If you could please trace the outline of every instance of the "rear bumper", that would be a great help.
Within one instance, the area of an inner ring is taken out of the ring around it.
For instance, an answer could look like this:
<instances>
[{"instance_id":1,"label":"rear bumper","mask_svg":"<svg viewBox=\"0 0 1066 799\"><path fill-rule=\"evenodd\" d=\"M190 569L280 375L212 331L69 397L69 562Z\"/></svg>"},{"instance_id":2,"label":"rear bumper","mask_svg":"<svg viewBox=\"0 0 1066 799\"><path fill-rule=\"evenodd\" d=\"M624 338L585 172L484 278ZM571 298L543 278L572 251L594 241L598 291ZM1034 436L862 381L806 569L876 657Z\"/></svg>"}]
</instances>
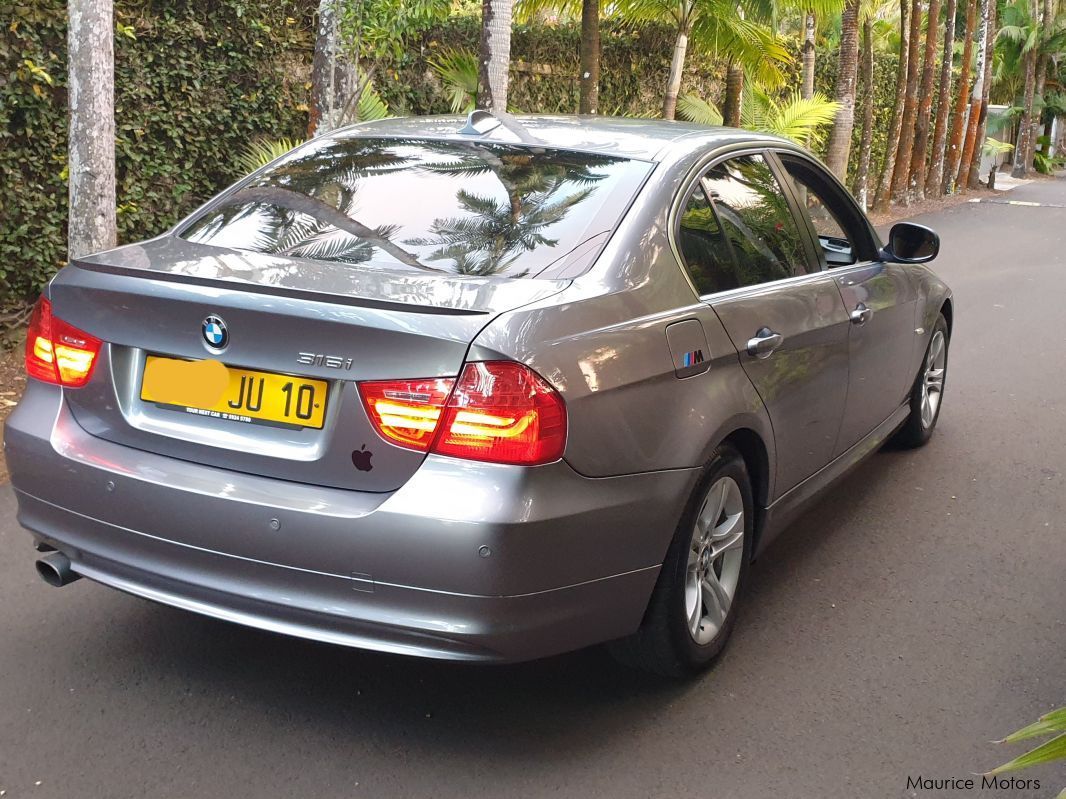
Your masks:
<instances>
[{"instance_id":1,"label":"rear bumper","mask_svg":"<svg viewBox=\"0 0 1066 799\"><path fill-rule=\"evenodd\" d=\"M198 613L290 635L380 651L463 660L514 661L550 655L630 634L639 625L680 510L696 475L690 470L597 479L582 478L563 462L527 470L430 457L404 487L387 495L328 489L231 472L136 450L92 437L79 427L62 404L61 390L32 381L25 398L5 426L5 442L22 525L69 557L75 572L121 590Z\"/></svg>"}]
</instances>

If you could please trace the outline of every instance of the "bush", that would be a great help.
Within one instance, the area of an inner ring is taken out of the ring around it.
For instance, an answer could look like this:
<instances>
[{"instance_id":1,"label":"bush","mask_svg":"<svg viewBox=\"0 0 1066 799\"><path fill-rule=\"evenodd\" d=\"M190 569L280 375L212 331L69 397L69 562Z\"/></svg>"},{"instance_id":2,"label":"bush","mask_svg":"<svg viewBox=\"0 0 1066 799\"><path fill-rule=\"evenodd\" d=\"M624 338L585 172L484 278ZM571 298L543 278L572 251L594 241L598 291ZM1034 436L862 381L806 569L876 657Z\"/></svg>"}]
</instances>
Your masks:
<instances>
[{"instance_id":1,"label":"bush","mask_svg":"<svg viewBox=\"0 0 1066 799\"><path fill-rule=\"evenodd\" d=\"M120 241L137 240L163 231L240 174L234 158L255 137L303 137L306 126L307 66L310 60L309 20L302 15L308 4L254 0L123 2L116 2L116 137L118 232ZM67 182L66 5L50 0L12 6L0 2L0 178L0 308L11 309L29 301L66 260Z\"/></svg>"}]
</instances>

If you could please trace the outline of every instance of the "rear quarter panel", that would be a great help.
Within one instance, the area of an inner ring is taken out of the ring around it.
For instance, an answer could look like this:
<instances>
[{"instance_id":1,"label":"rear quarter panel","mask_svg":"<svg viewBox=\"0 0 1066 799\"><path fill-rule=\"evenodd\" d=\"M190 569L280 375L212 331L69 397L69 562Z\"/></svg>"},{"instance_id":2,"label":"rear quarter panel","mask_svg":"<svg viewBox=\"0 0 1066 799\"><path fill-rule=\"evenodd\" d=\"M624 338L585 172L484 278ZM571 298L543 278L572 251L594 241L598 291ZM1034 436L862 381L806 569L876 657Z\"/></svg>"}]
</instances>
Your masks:
<instances>
[{"instance_id":1,"label":"rear quarter panel","mask_svg":"<svg viewBox=\"0 0 1066 799\"><path fill-rule=\"evenodd\" d=\"M567 401L570 429L564 458L580 473L596 477L703 466L716 445L732 431L746 427L761 436L773 464L773 441L769 421L758 395L741 368L737 352L713 310L697 298L682 271L666 234L671 200L698 153L686 162L659 165L593 268L564 291L545 301L503 314L478 335L468 358L506 357L527 363L556 387ZM666 335L667 325L688 319L698 319L706 335L708 370L678 379Z\"/></svg>"}]
</instances>

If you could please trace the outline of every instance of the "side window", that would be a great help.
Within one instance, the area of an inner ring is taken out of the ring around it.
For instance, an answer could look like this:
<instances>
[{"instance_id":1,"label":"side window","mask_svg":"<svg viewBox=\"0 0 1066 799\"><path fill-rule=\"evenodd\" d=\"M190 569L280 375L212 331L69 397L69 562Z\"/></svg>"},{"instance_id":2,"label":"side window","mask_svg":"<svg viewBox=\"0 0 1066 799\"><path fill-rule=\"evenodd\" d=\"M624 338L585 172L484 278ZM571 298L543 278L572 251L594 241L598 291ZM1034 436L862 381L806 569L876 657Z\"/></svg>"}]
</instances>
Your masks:
<instances>
[{"instance_id":1,"label":"side window","mask_svg":"<svg viewBox=\"0 0 1066 799\"><path fill-rule=\"evenodd\" d=\"M739 287L739 283L732 254L723 234L715 213L701 185L697 185L683 211L679 222L678 245L688 272L700 296Z\"/></svg>"},{"instance_id":2,"label":"side window","mask_svg":"<svg viewBox=\"0 0 1066 799\"><path fill-rule=\"evenodd\" d=\"M794 182L801 206L805 207L817 237L826 265L830 268L854 264L860 259L868 260L874 257L870 252L873 247L863 219L850 199L842 195L839 189L812 164L804 160L781 153L779 157L785 169Z\"/></svg>"},{"instance_id":3,"label":"side window","mask_svg":"<svg viewBox=\"0 0 1066 799\"><path fill-rule=\"evenodd\" d=\"M765 160L760 155L746 155L730 159L711 168L704 179L704 185L709 193L726 238L731 245L736 261L738 284L746 286L770 282L806 272L807 256L801 236L783 190Z\"/></svg>"}]
</instances>

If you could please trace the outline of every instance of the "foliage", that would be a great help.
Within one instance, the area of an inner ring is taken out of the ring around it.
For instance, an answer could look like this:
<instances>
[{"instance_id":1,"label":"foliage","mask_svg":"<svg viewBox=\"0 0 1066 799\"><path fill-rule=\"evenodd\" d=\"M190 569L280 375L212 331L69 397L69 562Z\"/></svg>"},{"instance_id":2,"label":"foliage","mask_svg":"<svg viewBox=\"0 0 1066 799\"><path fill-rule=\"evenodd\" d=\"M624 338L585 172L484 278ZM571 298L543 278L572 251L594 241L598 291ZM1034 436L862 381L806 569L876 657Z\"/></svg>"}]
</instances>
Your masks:
<instances>
[{"instance_id":1,"label":"foliage","mask_svg":"<svg viewBox=\"0 0 1066 799\"><path fill-rule=\"evenodd\" d=\"M679 96L677 104L677 116L681 119L708 126L721 126L724 122L723 115L716 105L694 94L687 94Z\"/></svg>"},{"instance_id":2,"label":"foliage","mask_svg":"<svg viewBox=\"0 0 1066 799\"><path fill-rule=\"evenodd\" d=\"M991 137L987 137L983 145L982 150L983 155L988 156L996 156L1009 153L1015 149L1012 143L1002 141Z\"/></svg>"},{"instance_id":3,"label":"foliage","mask_svg":"<svg viewBox=\"0 0 1066 799\"><path fill-rule=\"evenodd\" d=\"M1048 738L1042 744L988 772L985 776L992 776L1007 772L1026 768L1066 759L1066 706L1044 715L1037 721L1007 736L1001 743L1014 743L1039 737ZM1060 796L1066 796L1066 790Z\"/></svg>"},{"instance_id":4,"label":"foliage","mask_svg":"<svg viewBox=\"0 0 1066 799\"><path fill-rule=\"evenodd\" d=\"M478 89L478 61L476 53L464 49L450 48L439 52L431 58L427 62L441 80L449 99L450 109L453 113L468 112L475 108Z\"/></svg>"},{"instance_id":5,"label":"foliage","mask_svg":"<svg viewBox=\"0 0 1066 799\"><path fill-rule=\"evenodd\" d=\"M253 141L236 160L237 167L244 173L251 173L279 158L298 146L302 142L289 138L284 138L275 140L260 138Z\"/></svg>"},{"instance_id":6,"label":"foliage","mask_svg":"<svg viewBox=\"0 0 1066 799\"><path fill-rule=\"evenodd\" d=\"M757 87L746 86L742 101L741 116L742 126L750 130L782 136L802 144L809 142L820 143L824 138L826 130L834 120L840 105L817 91L811 99L802 99L797 91L781 103ZM704 99L688 94L678 98L678 117L704 125L721 125L723 120L722 114L716 106Z\"/></svg>"},{"instance_id":7,"label":"foliage","mask_svg":"<svg viewBox=\"0 0 1066 799\"><path fill-rule=\"evenodd\" d=\"M814 96L808 99L802 98L798 90L783 102L778 101L757 87L746 84L741 112L742 126L749 129L779 135L802 144L808 142L818 147L823 143L827 127L832 124L839 109L839 103L830 100L820 92L815 92Z\"/></svg>"},{"instance_id":8,"label":"foliage","mask_svg":"<svg viewBox=\"0 0 1066 799\"><path fill-rule=\"evenodd\" d=\"M160 5L143 0L120 0L116 4L116 147L119 238L128 242L161 232L242 173L233 156L258 137L299 137L306 126L305 64L309 57L309 19L302 16L306 6L291 0L198 0ZM66 260L67 184L66 5L58 0L11 4L0 0L0 165L0 292L0 306L11 307L28 301Z\"/></svg>"}]
</instances>

